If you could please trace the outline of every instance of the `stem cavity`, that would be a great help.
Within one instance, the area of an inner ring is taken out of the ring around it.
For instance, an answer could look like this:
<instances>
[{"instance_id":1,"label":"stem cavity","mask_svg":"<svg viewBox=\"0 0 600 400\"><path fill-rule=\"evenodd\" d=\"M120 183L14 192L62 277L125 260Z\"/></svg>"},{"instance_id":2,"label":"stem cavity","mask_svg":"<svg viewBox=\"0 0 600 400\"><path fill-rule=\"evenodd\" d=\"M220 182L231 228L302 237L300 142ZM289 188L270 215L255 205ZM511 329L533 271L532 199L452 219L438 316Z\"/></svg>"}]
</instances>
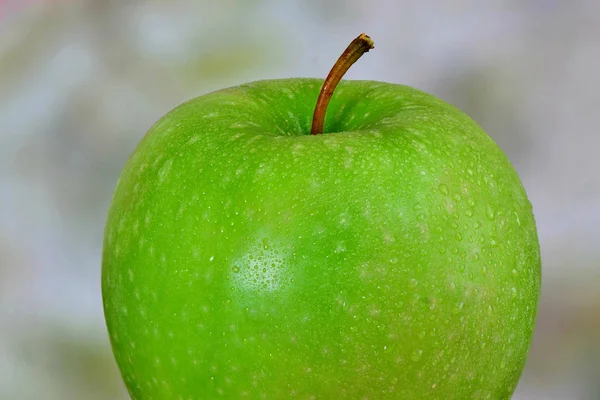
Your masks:
<instances>
[{"instance_id":1,"label":"stem cavity","mask_svg":"<svg viewBox=\"0 0 600 400\"><path fill-rule=\"evenodd\" d=\"M364 33L363 33L353 40L338 59L326 78L322 87L317 101L312 123L311 135L323 134L324 125L327 108L335 89L349 68L365 53L374 48L374 43L372 39Z\"/></svg>"}]
</instances>

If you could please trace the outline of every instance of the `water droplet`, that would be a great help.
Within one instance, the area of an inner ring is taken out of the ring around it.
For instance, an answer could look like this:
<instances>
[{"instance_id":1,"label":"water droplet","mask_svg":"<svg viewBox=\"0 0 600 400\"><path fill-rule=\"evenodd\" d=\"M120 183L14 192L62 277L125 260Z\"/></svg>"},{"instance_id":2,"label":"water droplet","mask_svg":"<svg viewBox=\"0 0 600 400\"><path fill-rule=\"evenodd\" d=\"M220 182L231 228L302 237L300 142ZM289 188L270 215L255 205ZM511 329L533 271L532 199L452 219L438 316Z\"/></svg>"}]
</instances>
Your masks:
<instances>
[{"instance_id":1,"label":"water droplet","mask_svg":"<svg viewBox=\"0 0 600 400\"><path fill-rule=\"evenodd\" d=\"M172 160L167 160L159 170L158 173L159 182L163 182L168 176L170 172L173 162Z\"/></svg>"},{"instance_id":2,"label":"water droplet","mask_svg":"<svg viewBox=\"0 0 600 400\"><path fill-rule=\"evenodd\" d=\"M214 256L211 256L209 260L211 263L214 259Z\"/></svg>"},{"instance_id":3,"label":"water droplet","mask_svg":"<svg viewBox=\"0 0 600 400\"><path fill-rule=\"evenodd\" d=\"M464 303L460 302L462 303L459 303L453 308L452 313L456 315L457 314L461 313L464 307Z\"/></svg>"},{"instance_id":4,"label":"water droplet","mask_svg":"<svg viewBox=\"0 0 600 400\"><path fill-rule=\"evenodd\" d=\"M419 282L415 279L414 278L409 281L409 285L414 288L414 287L418 286L418 284Z\"/></svg>"},{"instance_id":5,"label":"water droplet","mask_svg":"<svg viewBox=\"0 0 600 400\"><path fill-rule=\"evenodd\" d=\"M425 220L425 216L424 214L420 214L417 216L417 220L419 221L423 221Z\"/></svg>"},{"instance_id":6,"label":"water droplet","mask_svg":"<svg viewBox=\"0 0 600 400\"><path fill-rule=\"evenodd\" d=\"M262 246L264 250L268 250L269 248L269 246L267 238L264 238L262 242Z\"/></svg>"},{"instance_id":7,"label":"water droplet","mask_svg":"<svg viewBox=\"0 0 600 400\"><path fill-rule=\"evenodd\" d=\"M419 349L415 350L411 353L411 360L415 362L419 361L422 357L423 351Z\"/></svg>"},{"instance_id":8,"label":"water droplet","mask_svg":"<svg viewBox=\"0 0 600 400\"><path fill-rule=\"evenodd\" d=\"M438 191L439 190L441 194L446 195L450 194L449 193L448 187L444 184L440 184L438 187Z\"/></svg>"},{"instance_id":9,"label":"water droplet","mask_svg":"<svg viewBox=\"0 0 600 400\"><path fill-rule=\"evenodd\" d=\"M473 212L472 210L467 210L465 213L468 217L472 217L473 216Z\"/></svg>"},{"instance_id":10,"label":"water droplet","mask_svg":"<svg viewBox=\"0 0 600 400\"><path fill-rule=\"evenodd\" d=\"M239 267L234 265L232 268L232 270L234 273L238 273L240 269L239 268Z\"/></svg>"},{"instance_id":11,"label":"water droplet","mask_svg":"<svg viewBox=\"0 0 600 400\"><path fill-rule=\"evenodd\" d=\"M422 207L420 204L416 203L413 207L414 210L417 211L423 208Z\"/></svg>"},{"instance_id":12,"label":"water droplet","mask_svg":"<svg viewBox=\"0 0 600 400\"><path fill-rule=\"evenodd\" d=\"M459 231L455 236L456 240L458 241L462 241L463 237L461 233Z\"/></svg>"},{"instance_id":13,"label":"water droplet","mask_svg":"<svg viewBox=\"0 0 600 400\"><path fill-rule=\"evenodd\" d=\"M487 204L486 209L486 217L491 221L493 221L495 219L495 215L496 216L494 211L490 205L491 204Z\"/></svg>"},{"instance_id":14,"label":"water droplet","mask_svg":"<svg viewBox=\"0 0 600 400\"><path fill-rule=\"evenodd\" d=\"M521 227L521 222L518 214L516 211L512 213L515 215L516 221L519 227L520 225Z\"/></svg>"}]
</instances>

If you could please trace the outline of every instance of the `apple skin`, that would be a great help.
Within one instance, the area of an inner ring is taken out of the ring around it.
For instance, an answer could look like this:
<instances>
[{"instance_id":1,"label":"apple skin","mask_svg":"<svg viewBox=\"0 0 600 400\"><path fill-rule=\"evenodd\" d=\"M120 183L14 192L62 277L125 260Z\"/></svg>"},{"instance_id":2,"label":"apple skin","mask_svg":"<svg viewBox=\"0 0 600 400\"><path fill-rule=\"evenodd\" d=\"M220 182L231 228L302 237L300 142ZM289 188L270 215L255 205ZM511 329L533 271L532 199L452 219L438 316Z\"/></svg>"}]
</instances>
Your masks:
<instances>
[{"instance_id":1,"label":"apple skin","mask_svg":"<svg viewBox=\"0 0 600 400\"><path fill-rule=\"evenodd\" d=\"M342 81L331 100L323 135L309 135L313 109L323 80L293 79L255 82L198 97L175 108L152 127L128 161L119 180L108 215L102 257L102 288L105 316L114 353L132 399L509 399L517 385L532 338L540 291L541 268L538 239L531 205L516 173L505 155L477 124L459 110L430 95L406 86L370 81Z\"/></svg>"}]
</instances>

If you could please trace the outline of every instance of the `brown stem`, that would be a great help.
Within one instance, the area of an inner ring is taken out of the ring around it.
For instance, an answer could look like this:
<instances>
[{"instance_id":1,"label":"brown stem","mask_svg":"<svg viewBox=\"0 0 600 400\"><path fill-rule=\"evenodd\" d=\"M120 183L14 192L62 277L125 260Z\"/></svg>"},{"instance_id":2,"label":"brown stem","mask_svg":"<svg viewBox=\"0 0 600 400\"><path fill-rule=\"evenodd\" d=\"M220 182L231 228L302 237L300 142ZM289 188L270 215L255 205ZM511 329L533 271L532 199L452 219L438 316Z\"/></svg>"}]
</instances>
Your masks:
<instances>
[{"instance_id":1,"label":"brown stem","mask_svg":"<svg viewBox=\"0 0 600 400\"><path fill-rule=\"evenodd\" d=\"M320 92L313 117L311 135L323 134L324 125L327 108L334 91L344 75L353 64L365 53L374 48L374 43L372 39L364 33L363 33L352 41L336 62L325 80Z\"/></svg>"}]
</instances>

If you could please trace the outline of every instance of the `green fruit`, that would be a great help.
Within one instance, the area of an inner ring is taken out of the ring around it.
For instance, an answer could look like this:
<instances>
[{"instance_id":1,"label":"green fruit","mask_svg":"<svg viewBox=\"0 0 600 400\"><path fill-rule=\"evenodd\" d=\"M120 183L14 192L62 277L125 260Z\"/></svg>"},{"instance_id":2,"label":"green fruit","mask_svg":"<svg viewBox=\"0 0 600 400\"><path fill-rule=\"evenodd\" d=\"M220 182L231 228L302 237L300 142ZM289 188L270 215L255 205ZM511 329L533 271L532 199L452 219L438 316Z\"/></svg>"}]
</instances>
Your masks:
<instances>
[{"instance_id":1,"label":"green fruit","mask_svg":"<svg viewBox=\"0 0 600 400\"><path fill-rule=\"evenodd\" d=\"M147 134L128 161L117 186L107 220L103 252L102 287L106 319L117 362L133 399L510 399L523 368L533 332L540 289L540 252L532 209L518 176L504 154L479 126L460 111L430 95L405 86L369 81L344 81L337 88L328 110L324 135L309 135L312 115L322 80L292 79L257 82L208 94L180 105L159 121Z\"/></svg>"}]
</instances>

